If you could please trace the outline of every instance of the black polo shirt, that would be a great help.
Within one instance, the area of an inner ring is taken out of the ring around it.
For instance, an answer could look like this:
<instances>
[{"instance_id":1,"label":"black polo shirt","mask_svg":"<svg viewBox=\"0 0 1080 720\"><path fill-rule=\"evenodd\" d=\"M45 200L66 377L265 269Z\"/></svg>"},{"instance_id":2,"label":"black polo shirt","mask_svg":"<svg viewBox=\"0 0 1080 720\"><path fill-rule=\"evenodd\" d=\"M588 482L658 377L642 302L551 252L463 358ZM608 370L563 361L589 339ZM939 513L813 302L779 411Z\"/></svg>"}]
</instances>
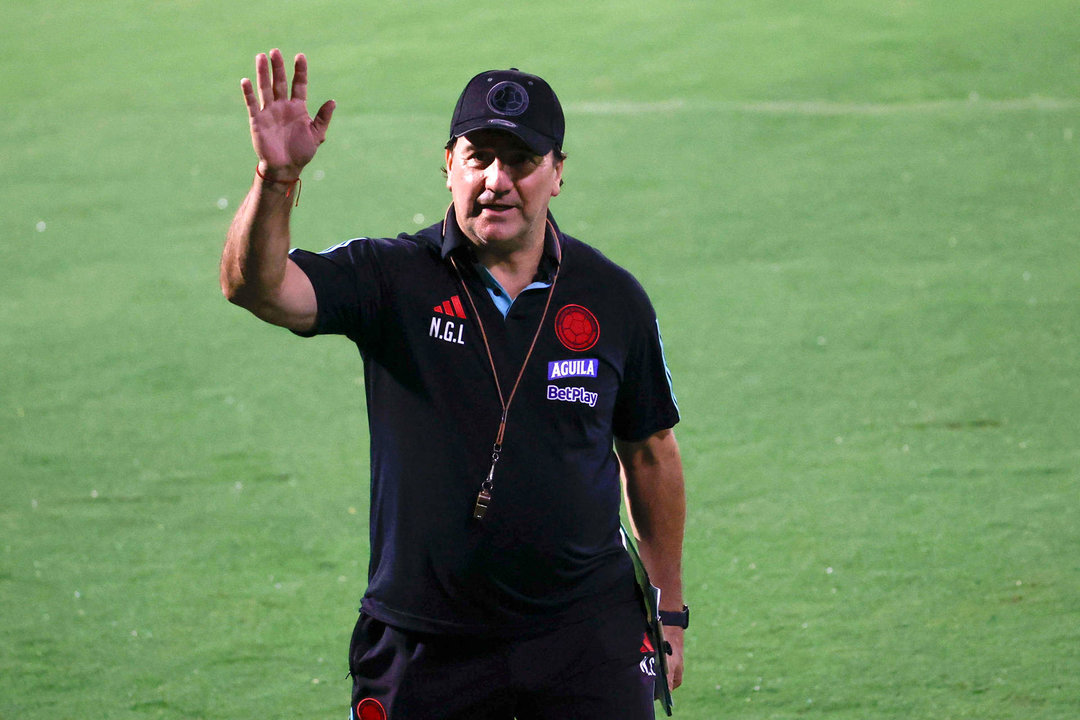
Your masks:
<instances>
[{"instance_id":1,"label":"black polo shirt","mask_svg":"<svg viewBox=\"0 0 1080 720\"><path fill-rule=\"evenodd\" d=\"M391 625L422 632L524 636L599 613L605 604L633 596L633 573L619 537L620 483L612 437L635 441L676 424L679 418L664 359L655 313L645 292L633 277L592 248L549 225L537 286L520 293L503 318L474 267L470 244L456 224L451 208L444 222L396 239L355 239L319 253L293 249L290 256L311 278L319 305L315 334L344 334L356 344L363 359L369 425L371 478L369 585L362 602L363 611ZM481 522L471 517L478 491L488 471L502 409L478 321L482 321L504 395L509 395L536 331L557 269L557 277L546 317L510 408L489 511Z\"/></svg>"}]
</instances>

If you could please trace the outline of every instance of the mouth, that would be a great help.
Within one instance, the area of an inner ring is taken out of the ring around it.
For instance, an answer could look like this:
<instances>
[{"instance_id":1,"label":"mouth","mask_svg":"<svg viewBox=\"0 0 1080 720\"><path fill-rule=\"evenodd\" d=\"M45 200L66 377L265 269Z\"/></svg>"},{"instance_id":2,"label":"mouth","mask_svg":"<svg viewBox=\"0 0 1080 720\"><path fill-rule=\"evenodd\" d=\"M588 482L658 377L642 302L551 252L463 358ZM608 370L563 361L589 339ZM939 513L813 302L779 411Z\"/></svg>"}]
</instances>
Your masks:
<instances>
[{"instance_id":1,"label":"mouth","mask_svg":"<svg viewBox=\"0 0 1080 720\"><path fill-rule=\"evenodd\" d=\"M480 215L487 213L495 215L499 215L507 213L516 209L516 205L496 203L479 203L475 205L475 214Z\"/></svg>"}]
</instances>

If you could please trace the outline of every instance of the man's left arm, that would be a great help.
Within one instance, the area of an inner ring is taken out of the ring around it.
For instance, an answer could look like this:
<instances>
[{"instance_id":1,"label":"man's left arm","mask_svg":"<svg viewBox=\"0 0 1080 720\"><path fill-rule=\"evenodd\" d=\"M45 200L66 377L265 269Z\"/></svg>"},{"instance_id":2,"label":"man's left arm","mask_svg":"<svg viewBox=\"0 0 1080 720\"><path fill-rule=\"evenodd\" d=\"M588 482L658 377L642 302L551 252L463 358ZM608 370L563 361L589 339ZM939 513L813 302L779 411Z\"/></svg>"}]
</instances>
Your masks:
<instances>
[{"instance_id":1,"label":"man's left arm","mask_svg":"<svg viewBox=\"0 0 1080 720\"><path fill-rule=\"evenodd\" d=\"M685 486L680 454L673 430L665 429L636 442L616 440L615 446L625 474L627 505L639 552L652 583L661 589L660 610L680 612L684 605L681 574L682 549L686 512ZM670 688L674 689L682 683L684 630L680 627L664 626L665 639L671 644L672 654L668 660Z\"/></svg>"}]
</instances>

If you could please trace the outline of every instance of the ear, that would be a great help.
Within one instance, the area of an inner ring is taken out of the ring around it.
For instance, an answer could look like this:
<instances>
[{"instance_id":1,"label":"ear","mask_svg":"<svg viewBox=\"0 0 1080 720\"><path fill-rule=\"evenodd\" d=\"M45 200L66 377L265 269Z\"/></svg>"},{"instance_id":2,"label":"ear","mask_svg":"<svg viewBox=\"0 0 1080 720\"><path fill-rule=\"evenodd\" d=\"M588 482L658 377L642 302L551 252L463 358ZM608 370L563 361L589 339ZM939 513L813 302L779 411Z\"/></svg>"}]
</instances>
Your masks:
<instances>
[{"instance_id":1,"label":"ear","mask_svg":"<svg viewBox=\"0 0 1080 720\"><path fill-rule=\"evenodd\" d=\"M559 195L561 191L564 160L553 157L553 164L554 172L551 192L551 196L554 197Z\"/></svg>"},{"instance_id":2,"label":"ear","mask_svg":"<svg viewBox=\"0 0 1080 720\"><path fill-rule=\"evenodd\" d=\"M453 157L453 153L452 149L445 149L445 163L447 179L446 180L446 186L448 190L452 189L451 181L450 177L452 169Z\"/></svg>"}]
</instances>

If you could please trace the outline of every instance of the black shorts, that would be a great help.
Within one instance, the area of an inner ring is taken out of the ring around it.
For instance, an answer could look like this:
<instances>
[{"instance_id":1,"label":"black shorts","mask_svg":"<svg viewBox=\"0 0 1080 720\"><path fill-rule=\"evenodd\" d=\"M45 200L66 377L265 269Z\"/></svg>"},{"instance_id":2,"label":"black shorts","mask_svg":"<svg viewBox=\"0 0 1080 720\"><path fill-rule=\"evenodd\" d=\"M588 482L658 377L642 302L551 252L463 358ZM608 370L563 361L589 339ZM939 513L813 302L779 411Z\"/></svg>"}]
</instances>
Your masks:
<instances>
[{"instance_id":1,"label":"black shorts","mask_svg":"<svg viewBox=\"0 0 1080 720\"><path fill-rule=\"evenodd\" d=\"M630 602L611 607L601 616L555 630L550 633L523 640L497 640L409 633L362 614L354 630L350 650L350 671L353 681L351 720L654 720L653 650L644 640L646 625L640 603Z\"/></svg>"}]
</instances>

